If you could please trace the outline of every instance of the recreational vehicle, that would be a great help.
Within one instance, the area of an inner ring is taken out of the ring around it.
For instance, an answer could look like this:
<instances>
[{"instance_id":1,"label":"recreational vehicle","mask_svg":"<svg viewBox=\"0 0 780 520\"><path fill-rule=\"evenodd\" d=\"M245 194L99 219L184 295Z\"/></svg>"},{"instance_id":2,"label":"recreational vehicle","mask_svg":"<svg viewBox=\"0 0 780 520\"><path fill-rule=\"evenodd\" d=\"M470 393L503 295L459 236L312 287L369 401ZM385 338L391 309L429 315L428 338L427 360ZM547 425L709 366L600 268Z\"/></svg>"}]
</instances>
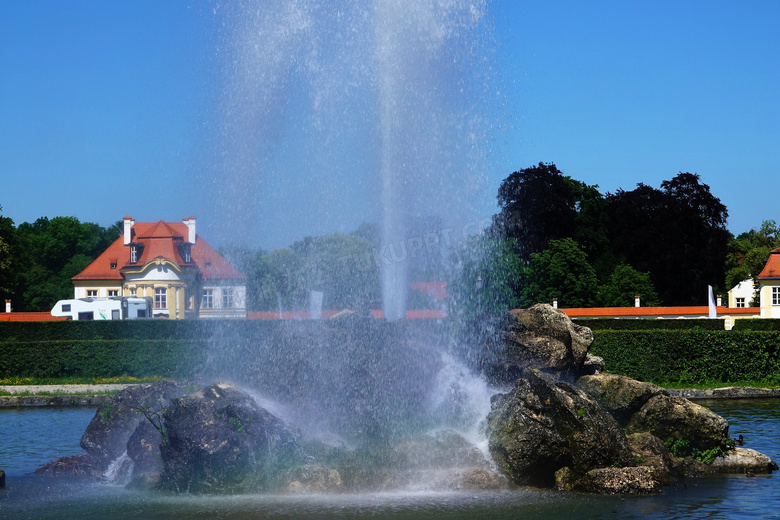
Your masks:
<instances>
[{"instance_id":1,"label":"recreational vehicle","mask_svg":"<svg viewBox=\"0 0 780 520\"><path fill-rule=\"evenodd\" d=\"M112 297L110 298L90 298L59 300L51 312L52 316L59 317L68 317L73 320L111 320L152 318L153 299L149 297L144 298L130 297Z\"/></svg>"}]
</instances>

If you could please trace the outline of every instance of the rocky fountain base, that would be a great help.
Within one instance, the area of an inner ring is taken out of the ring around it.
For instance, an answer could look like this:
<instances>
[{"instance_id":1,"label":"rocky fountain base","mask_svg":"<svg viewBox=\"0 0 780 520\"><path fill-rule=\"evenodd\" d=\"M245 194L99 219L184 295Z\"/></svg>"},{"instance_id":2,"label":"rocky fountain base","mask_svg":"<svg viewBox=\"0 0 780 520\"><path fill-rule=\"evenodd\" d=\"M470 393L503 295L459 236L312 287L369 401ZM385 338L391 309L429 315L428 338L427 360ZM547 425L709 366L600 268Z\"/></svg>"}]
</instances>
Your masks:
<instances>
[{"instance_id":1,"label":"rocky fountain base","mask_svg":"<svg viewBox=\"0 0 780 520\"><path fill-rule=\"evenodd\" d=\"M778 466L767 457L753 450L736 447L728 434L728 423L716 414L684 398L670 395L662 388L617 375L599 373L603 364L587 353L593 340L590 330L572 323L564 314L545 304L489 322L482 321L470 338L478 344L469 360L491 383L510 390L493 396L485 427L489 456L453 430L442 429L348 447L338 440L304 440L298 426L288 424L259 405L250 394L229 383L216 383L196 390L170 381L128 388L98 409L80 443L88 454L57 460L37 470L38 475L124 480L131 486L189 493L347 493L406 489L493 490L519 486L555 487L559 489L616 494L648 494L678 480L716 472L771 472Z\"/></svg>"}]
</instances>

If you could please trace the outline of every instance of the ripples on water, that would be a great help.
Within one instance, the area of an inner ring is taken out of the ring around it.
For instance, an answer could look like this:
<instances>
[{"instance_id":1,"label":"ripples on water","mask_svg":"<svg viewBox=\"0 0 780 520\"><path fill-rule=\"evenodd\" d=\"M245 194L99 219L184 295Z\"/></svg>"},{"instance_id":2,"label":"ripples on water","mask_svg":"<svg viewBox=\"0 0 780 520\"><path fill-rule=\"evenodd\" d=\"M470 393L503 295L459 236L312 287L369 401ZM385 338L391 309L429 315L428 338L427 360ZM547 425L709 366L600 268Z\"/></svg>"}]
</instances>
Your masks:
<instances>
[{"instance_id":1,"label":"ripples on water","mask_svg":"<svg viewBox=\"0 0 780 520\"><path fill-rule=\"evenodd\" d=\"M8 489L0 492L0 518L41 519L83 518L186 519L325 518L365 518L532 519L689 519L719 518L738 519L780 518L780 475L750 477L739 475L690 480L687 486L665 488L662 494L651 497L606 497L544 491L530 491L491 493L387 493L335 496L277 496L245 495L226 497L202 497L129 491L121 487L100 485L79 486L24 474L57 457L80 453L79 440L94 411L79 409L0 410L0 465L8 475ZM700 401L729 420L733 436L743 433L747 447L764 452L775 460L780 460L780 400Z\"/></svg>"}]
</instances>

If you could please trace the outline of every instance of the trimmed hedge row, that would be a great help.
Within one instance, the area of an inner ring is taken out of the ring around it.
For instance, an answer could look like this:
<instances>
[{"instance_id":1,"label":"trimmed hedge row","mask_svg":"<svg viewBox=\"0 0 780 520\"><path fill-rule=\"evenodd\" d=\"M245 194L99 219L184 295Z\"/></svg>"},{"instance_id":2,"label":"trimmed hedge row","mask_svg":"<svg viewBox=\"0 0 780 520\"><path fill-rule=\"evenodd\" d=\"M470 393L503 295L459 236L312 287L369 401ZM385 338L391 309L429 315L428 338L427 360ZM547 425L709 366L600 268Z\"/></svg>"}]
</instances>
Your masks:
<instances>
[{"instance_id":1,"label":"trimmed hedge row","mask_svg":"<svg viewBox=\"0 0 780 520\"><path fill-rule=\"evenodd\" d=\"M693 329L714 330L723 331L725 328L725 319L720 318L682 319L665 319L647 318L641 319L599 318L592 318L588 319L577 319L571 320L575 323L595 330L655 330L659 329L666 330L686 330Z\"/></svg>"},{"instance_id":2,"label":"trimmed hedge row","mask_svg":"<svg viewBox=\"0 0 780 520\"><path fill-rule=\"evenodd\" d=\"M658 383L713 384L747 381L763 382L769 385L780 385L780 333L774 332L739 331L704 331L700 330L678 331L663 330L653 331L619 331L595 330L591 353L604 358L607 371L624 375L640 380Z\"/></svg>"},{"instance_id":3,"label":"trimmed hedge row","mask_svg":"<svg viewBox=\"0 0 780 520\"><path fill-rule=\"evenodd\" d=\"M196 373L197 369L206 362L206 342L189 340L91 340L83 341L63 340L40 342L0 341L0 377L60 378L65 377L108 377L127 376L140 377L157 376L186 379Z\"/></svg>"},{"instance_id":4,"label":"trimmed hedge row","mask_svg":"<svg viewBox=\"0 0 780 520\"><path fill-rule=\"evenodd\" d=\"M780 331L780 319L750 318L752 319L737 319L732 330L753 331Z\"/></svg>"},{"instance_id":5,"label":"trimmed hedge row","mask_svg":"<svg viewBox=\"0 0 780 520\"><path fill-rule=\"evenodd\" d=\"M64 321L56 322L0 322L0 341L9 340L30 342L41 341L76 340L125 340L129 339L146 340L171 339L198 339L228 334L237 334L241 335L258 333L273 325L272 322L257 320L159 320Z\"/></svg>"}]
</instances>

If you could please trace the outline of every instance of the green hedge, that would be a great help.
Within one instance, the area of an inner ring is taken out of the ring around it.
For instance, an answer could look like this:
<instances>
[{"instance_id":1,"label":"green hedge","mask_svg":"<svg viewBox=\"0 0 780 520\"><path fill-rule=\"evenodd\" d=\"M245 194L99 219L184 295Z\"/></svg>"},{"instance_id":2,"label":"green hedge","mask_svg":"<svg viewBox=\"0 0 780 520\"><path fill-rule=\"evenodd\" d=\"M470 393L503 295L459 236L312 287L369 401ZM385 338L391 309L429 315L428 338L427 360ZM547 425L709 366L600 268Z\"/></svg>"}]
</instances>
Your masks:
<instances>
[{"instance_id":1,"label":"green hedge","mask_svg":"<svg viewBox=\"0 0 780 520\"><path fill-rule=\"evenodd\" d=\"M157 320L64 321L56 322L0 322L0 341L11 340L31 342L40 341L81 340L121 340L132 339L147 340L170 339L198 339L228 334L256 334L274 325L272 322L257 320Z\"/></svg>"},{"instance_id":2,"label":"green hedge","mask_svg":"<svg viewBox=\"0 0 780 520\"><path fill-rule=\"evenodd\" d=\"M736 319L732 330L753 331L780 331L780 319L770 319L753 318L749 319Z\"/></svg>"},{"instance_id":3,"label":"green hedge","mask_svg":"<svg viewBox=\"0 0 780 520\"><path fill-rule=\"evenodd\" d=\"M774 332L734 331L704 331L700 330L678 331L663 330L653 331L619 331L595 330L594 334L595 340L590 352L605 359L607 371L624 375L640 380L658 383L713 384L746 381L762 382L771 385L780 385L780 333Z\"/></svg>"},{"instance_id":4,"label":"green hedge","mask_svg":"<svg viewBox=\"0 0 780 520\"><path fill-rule=\"evenodd\" d=\"M635 319L603 318L591 318L589 319L574 319L573 322L590 328L594 330L685 330L693 329L714 330L721 331L725 329L725 320L721 318L673 319L657 319L653 318Z\"/></svg>"},{"instance_id":5,"label":"green hedge","mask_svg":"<svg viewBox=\"0 0 780 520\"><path fill-rule=\"evenodd\" d=\"M86 341L59 340L44 342L0 341L0 377L62 378L67 377L105 377L128 376L139 377L158 376L176 378L188 378L206 361L207 343L189 340L90 340Z\"/></svg>"}]
</instances>

